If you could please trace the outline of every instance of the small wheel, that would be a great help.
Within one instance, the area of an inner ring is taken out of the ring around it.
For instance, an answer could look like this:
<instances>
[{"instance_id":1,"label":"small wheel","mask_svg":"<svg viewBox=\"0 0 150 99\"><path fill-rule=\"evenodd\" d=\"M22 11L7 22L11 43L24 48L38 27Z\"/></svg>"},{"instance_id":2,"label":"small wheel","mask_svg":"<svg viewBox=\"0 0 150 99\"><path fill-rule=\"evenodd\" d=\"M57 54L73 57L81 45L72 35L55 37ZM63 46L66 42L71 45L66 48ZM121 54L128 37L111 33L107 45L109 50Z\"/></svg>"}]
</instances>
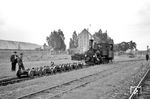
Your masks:
<instances>
[{"instance_id":1,"label":"small wheel","mask_svg":"<svg viewBox=\"0 0 150 99\"><path fill-rule=\"evenodd\" d=\"M28 76L32 78L34 77L34 73L31 69L28 73Z\"/></svg>"},{"instance_id":2,"label":"small wheel","mask_svg":"<svg viewBox=\"0 0 150 99\"><path fill-rule=\"evenodd\" d=\"M45 75L48 73L46 71L48 70L44 69L43 71L42 69L42 74Z\"/></svg>"},{"instance_id":3,"label":"small wheel","mask_svg":"<svg viewBox=\"0 0 150 99\"><path fill-rule=\"evenodd\" d=\"M42 72L41 69L38 73L39 76L42 76Z\"/></svg>"}]
</instances>

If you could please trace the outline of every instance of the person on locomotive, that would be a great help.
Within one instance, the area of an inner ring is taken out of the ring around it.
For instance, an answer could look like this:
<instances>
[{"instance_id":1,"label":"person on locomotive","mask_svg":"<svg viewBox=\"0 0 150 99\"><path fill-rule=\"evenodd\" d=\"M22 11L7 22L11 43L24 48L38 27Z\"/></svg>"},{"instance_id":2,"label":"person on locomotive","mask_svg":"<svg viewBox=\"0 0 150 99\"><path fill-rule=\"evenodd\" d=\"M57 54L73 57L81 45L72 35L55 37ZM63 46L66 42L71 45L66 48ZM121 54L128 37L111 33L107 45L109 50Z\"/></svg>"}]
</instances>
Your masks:
<instances>
[{"instance_id":1,"label":"person on locomotive","mask_svg":"<svg viewBox=\"0 0 150 99\"><path fill-rule=\"evenodd\" d=\"M101 54L99 49L97 49L95 53L95 63L100 64L102 61Z\"/></svg>"},{"instance_id":2,"label":"person on locomotive","mask_svg":"<svg viewBox=\"0 0 150 99\"><path fill-rule=\"evenodd\" d=\"M25 68L23 62L23 53L20 53L20 55L17 59L18 64L19 68L19 70L25 70Z\"/></svg>"}]
</instances>

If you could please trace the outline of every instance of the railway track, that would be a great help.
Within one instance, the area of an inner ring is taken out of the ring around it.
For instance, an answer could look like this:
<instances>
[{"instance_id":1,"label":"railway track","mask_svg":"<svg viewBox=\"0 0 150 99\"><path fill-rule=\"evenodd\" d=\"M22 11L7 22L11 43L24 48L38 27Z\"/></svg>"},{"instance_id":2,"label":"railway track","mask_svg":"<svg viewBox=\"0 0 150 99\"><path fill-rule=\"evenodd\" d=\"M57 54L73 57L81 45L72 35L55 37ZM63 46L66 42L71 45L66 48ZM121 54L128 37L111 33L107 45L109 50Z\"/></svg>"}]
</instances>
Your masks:
<instances>
[{"instance_id":1,"label":"railway track","mask_svg":"<svg viewBox=\"0 0 150 99\"><path fill-rule=\"evenodd\" d=\"M8 78L1 80L0 81L0 86L6 86L10 84L13 84L25 81L33 79L44 76L44 75L40 76L28 77L17 78L17 77ZM133 60L123 61L118 61L113 63L113 64L117 64L121 62L128 62L141 61L141 59L137 60ZM85 68L90 66L83 66Z\"/></svg>"},{"instance_id":2,"label":"railway track","mask_svg":"<svg viewBox=\"0 0 150 99\"><path fill-rule=\"evenodd\" d=\"M149 68L138 84L137 87L136 85L132 93L129 98L130 99L150 99L150 68Z\"/></svg>"},{"instance_id":3,"label":"railway track","mask_svg":"<svg viewBox=\"0 0 150 99\"><path fill-rule=\"evenodd\" d=\"M20 82L30 80L34 78L29 78L25 77L21 78L13 77L12 78L4 79L0 81L0 86L6 86L10 84L19 83Z\"/></svg>"},{"instance_id":4,"label":"railway track","mask_svg":"<svg viewBox=\"0 0 150 99\"><path fill-rule=\"evenodd\" d=\"M118 71L118 70L122 70L120 69L125 68L125 66L116 66L116 67L101 71L102 72L99 72L89 75L82 77L78 79L73 80L62 84L61 85L57 85L46 89L43 89L39 91L33 93L27 94L23 96L18 97L17 99L52 99L57 98L63 95L64 94L68 93L76 89L83 87L92 82L96 82L95 81L100 79L104 77L106 77Z\"/></svg>"},{"instance_id":5,"label":"railway track","mask_svg":"<svg viewBox=\"0 0 150 99\"><path fill-rule=\"evenodd\" d=\"M0 86L6 86L10 84L20 83L21 82L33 79L38 78L44 76L42 75L43 76L39 76L29 77L24 77L20 78L16 77L8 78L1 80L0 81Z\"/></svg>"}]
</instances>

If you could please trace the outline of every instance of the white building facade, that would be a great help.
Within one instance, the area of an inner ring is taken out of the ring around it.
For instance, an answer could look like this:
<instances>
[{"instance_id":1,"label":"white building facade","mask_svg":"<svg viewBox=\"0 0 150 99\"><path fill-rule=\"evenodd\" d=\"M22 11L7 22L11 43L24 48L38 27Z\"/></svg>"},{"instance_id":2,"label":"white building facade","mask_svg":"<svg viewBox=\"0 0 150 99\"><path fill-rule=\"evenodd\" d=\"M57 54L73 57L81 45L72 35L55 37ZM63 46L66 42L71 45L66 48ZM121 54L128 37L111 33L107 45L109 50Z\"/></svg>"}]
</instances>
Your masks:
<instances>
[{"instance_id":1,"label":"white building facade","mask_svg":"<svg viewBox=\"0 0 150 99\"><path fill-rule=\"evenodd\" d=\"M79 53L83 53L89 49L89 40L91 39L91 35L87 29L86 29L82 30L83 31L79 34L78 35L78 49Z\"/></svg>"}]
</instances>

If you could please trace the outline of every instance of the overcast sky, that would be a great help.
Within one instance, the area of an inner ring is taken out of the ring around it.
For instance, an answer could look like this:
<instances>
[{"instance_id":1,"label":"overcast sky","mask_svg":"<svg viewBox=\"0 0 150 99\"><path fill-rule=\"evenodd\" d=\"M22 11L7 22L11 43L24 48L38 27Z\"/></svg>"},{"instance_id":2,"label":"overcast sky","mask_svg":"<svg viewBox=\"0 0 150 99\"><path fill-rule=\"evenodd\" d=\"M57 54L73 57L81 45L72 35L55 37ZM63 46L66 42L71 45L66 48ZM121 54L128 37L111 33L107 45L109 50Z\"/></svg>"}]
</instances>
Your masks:
<instances>
[{"instance_id":1,"label":"overcast sky","mask_svg":"<svg viewBox=\"0 0 150 99\"><path fill-rule=\"evenodd\" d=\"M119 43L123 41L128 41L132 40L136 42L138 46L136 47L141 50L146 49L146 45L150 45L150 0L0 0L0 39L9 40L29 42L38 44L42 45L46 42L46 38L51 32L51 31L60 29L64 32L65 36L65 42L68 47L70 37L75 29L79 33L85 28L89 28L89 30L92 34L100 29L104 32L107 30L109 36L113 38L115 43Z\"/></svg>"}]
</instances>

